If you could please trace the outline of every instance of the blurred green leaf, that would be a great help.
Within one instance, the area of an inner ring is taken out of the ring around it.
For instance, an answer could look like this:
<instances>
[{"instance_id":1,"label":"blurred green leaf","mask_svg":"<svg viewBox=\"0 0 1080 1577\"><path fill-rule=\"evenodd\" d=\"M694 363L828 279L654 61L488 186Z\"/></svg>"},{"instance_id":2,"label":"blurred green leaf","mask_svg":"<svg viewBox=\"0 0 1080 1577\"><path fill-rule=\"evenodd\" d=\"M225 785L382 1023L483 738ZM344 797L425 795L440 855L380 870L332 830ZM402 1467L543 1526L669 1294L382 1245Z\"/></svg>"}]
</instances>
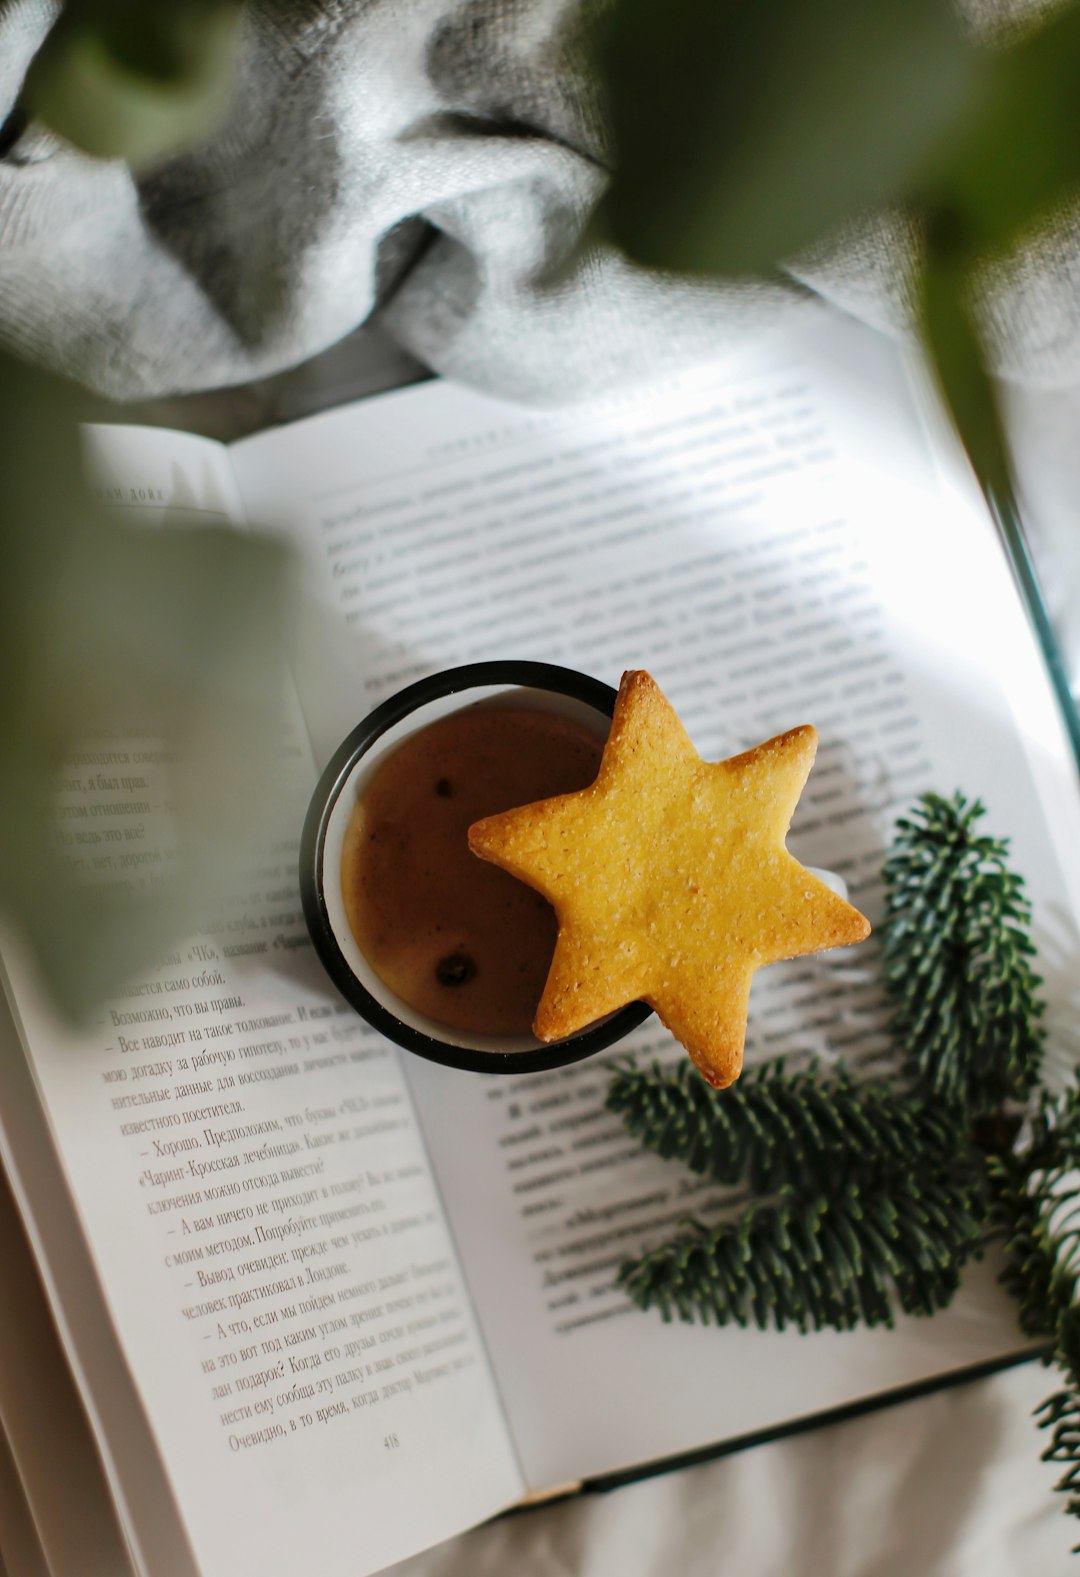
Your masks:
<instances>
[{"instance_id":1,"label":"blurred green leaf","mask_svg":"<svg viewBox=\"0 0 1080 1577\"><path fill-rule=\"evenodd\" d=\"M157 958L166 942L200 922L251 848L267 797L272 797L289 609L285 555L274 543L227 530L161 525L131 526L95 507L83 486L77 417L87 414L77 390L8 358L0 358L0 509L4 522L4 572L0 579L0 803L0 906L29 945L56 1003L77 1013ZM58 779L74 752L103 739L121 745L133 733L145 734L166 749L174 841L167 879L154 893L122 891L116 882L88 880L64 855L55 810Z\"/></svg>"},{"instance_id":2,"label":"blurred green leaf","mask_svg":"<svg viewBox=\"0 0 1080 1577\"><path fill-rule=\"evenodd\" d=\"M903 190L959 126L975 86L975 54L963 38L950 0L680 0L620 0L597 42L598 59L609 97L615 144L615 177L601 217L615 243L646 266L691 272L762 273L820 238L850 216Z\"/></svg>"},{"instance_id":3,"label":"blurred green leaf","mask_svg":"<svg viewBox=\"0 0 1080 1577\"><path fill-rule=\"evenodd\" d=\"M232 78L240 0L69 0L29 70L24 95L33 115L87 153L106 158L121 158L137 166L151 163L189 142L207 137L226 107Z\"/></svg>"},{"instance_id":4,"label":"blurred green leaf","mask_svg":"<svg viewBox=\"0 0 1080 1577\"><path fill-rule=\"evenodd\" d=\"M940 392L980 483L1001 499L1011 498L1011 473L1004 427L994 384L985 367L982 348L970 313L968 279L963 267L947 255L940 255L932 246L921 276L918 305L920 325Z\"/></svg>"},{"instance_id":5,"label":"blurred green leaf","mask_svg":"<svg viewBox=\"0 0 1080 1577\"><path fill-rule=\"evenodd\" d=\"M595 228L645 266L683 272L728 275L768 272L878 203L911 204L927 221L927 261L913 279L921 330L948 408L982 482L996 491L1008 487L1009 461L1000 415L970 306L972 281L986 262L1003 254L1080 191L1080 5L1074 1L1006 46L988 48L963 35L951 0L723 0L618 0L595 40L596 57L608 93L615 141L616 174Z\"/></svg>"},{"instance_id":6,"label":"blurred green leaf","mask_svg":"<svg viewBox=\"0 0 1080 1577\"><path fill-rule=\"evenodd\" d=\"M1080 193L1080 6L1073 4L1012 47L987 56L979 75L978 90L955 137L915 182L916 196L926 205L948 215L951 249L964 251L970 263L986 253L1006 251L1034 227L1057 202Z\"/></svg>"}]
</instances>

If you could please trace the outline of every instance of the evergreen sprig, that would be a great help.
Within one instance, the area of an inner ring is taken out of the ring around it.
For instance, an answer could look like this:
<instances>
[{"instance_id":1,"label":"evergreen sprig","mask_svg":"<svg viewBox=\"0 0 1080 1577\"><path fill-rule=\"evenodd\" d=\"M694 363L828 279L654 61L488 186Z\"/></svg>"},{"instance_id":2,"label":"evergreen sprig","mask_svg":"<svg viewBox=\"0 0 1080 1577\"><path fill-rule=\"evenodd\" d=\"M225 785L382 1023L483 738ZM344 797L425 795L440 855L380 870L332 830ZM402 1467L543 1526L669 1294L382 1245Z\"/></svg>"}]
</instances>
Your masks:
<instances>
[{"instance_id":1,"label":"evergreen sprig","mask_svg":"<svg viewBox=\"0 0 1080 1577\"><path fill-rule=\"evenodd\" d=\"M802 1192L828 1190L850 1172L909 1165L914 1156L924 1168L942 1165L956 1150L956 1122L937 1105L906 1097L884 1082L858 1082L842 1066L823 1076L817 1059L792 1072L782 1058L748 1071L719 1098L687 1061L668 1073L655 1064L648 1070L625 1064L617 1067L608 1089L607 1104L645 1147L666 1158L680 1160L693 1171L729 1185L744 1182L757 1194L769 1194L785 1186L797 1186Z\"/></svg>"},{"instance_id":2,"label":"evergreen sprig","mask_svg":"<svg viewBox=\"0 0 1080 1577\"><path fill-rule=\"evenodd\" d=\"M1080 1263L1080 1083L1057 1098L1044 1091L1030 1122L1030 1134L1022 1149L990 1158L993 1221L1003 1234L1008 1259L1003 1281L1019 1302L1021 1326L1029 1335L1056 1337L1073 1311Z\"/></svg>"},{"instance_id":3,"label":"evergreen sprig","mask_svg":"<svg viewBox=\"0 0 1080 1577\"><path fill-rule=\"evenodd\" d=\"M1051 1345L1045 1360L1060 1368L1065 1384L1036 1410L1039 1425L1051 1433L1042 1459L1066 1465L1056 1488L1067 1496L1066 1512L1080 1517L1080 1307L1076 1301L1080 1276L1080 1081L1058 1097L1044 1092L1032 1117L1030 1138L1020 1151L993 1157L989 1163L992 1194L991 1218L1005 1240L1007 1264L1002 1280L1018 1300L1022 1328L1031 1336L1048 1338Z\"/></svg>"},{"instance_id":4,"label":"evergreen sprig","mask_svg":"<svg viewBox=\"0 0 1080 1577\"><path fill-rule=\"evenodd\" d=\"M886 982L893 1002L892 1032L905 1057L908 1073L928 1095L974 1115L994 1110L1003 1100L1025 1100L1037 1081L1044 1039L1038 977L1032 967L1031 912L1020 877L1007 867L1008 842L976 832L985 807L957 793L949 799L928 792L898 825L895 843L882 871L887 890L883 953Z\"/></svg>"},{"instance_id":5,"label":"evergreen sprig","mask_svg":"<svg viewBox=\"0 0 1080 1577\"><path fill-rule=\"evenodd\" d=\"M679 1235L623 1268L619 1283L642 1309L656 1307L664 1318L783 1328L848 1330L859 1324L893 1326L896 1302L905 1313L928 1315L945 1306L954 1294L963 1265L978 1246L983 1221L982 1176L972 1164L933 1177L899 1171L867 1189L851 1178L833 1193L810 1198L788 1191L775 1203L755 1203L738 1219L711 1227L689 1220Z\"/></svg>"}]
</instances>

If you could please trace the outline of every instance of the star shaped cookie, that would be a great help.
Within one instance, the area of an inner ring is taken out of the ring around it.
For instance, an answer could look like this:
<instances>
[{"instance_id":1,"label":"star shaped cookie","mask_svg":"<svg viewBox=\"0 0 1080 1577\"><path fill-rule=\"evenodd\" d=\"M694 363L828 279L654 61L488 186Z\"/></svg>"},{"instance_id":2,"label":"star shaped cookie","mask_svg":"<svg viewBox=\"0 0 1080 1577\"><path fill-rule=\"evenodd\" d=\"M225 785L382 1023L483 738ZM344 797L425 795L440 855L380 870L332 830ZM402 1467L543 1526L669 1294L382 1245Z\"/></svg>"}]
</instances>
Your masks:
<instances>
[{"instance_id":1,"label":"star shaped cookie","mask_svg":"<svg viewBox=\"0 0 1080 1577\"><path fill-rule=\"evenodd\" d=\"M631 1001L645 1000L685 1048L704 1077L718 1089L732 1083L741 1069L751 979L763 964L863 940L871 931L866 918L793 859L784 840L816 753L818 733L810 726L799 727L718 764L702 761L670 703L647 672L625 673L597 778L590 787L482 819L468 830L471 850L529 884L553 903L559 924L556 948L533 1028L539 1040L564 1038Z\"/></svg>"}]
</instances>

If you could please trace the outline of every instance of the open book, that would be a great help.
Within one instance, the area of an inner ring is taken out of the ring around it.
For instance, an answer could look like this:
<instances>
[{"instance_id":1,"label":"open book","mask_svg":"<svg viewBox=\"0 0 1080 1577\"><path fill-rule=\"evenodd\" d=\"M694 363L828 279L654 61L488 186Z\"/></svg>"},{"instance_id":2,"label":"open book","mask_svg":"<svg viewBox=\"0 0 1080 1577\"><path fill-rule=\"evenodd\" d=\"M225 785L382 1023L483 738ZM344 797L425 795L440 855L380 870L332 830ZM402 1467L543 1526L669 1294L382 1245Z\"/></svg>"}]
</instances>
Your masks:
<instances>
[{"instance_id":1,"label":"open book","mask_svg":"<svg viewBox=\"0 0 1080 1577\"><path fill-rule=\"evenodd\" d=\"M1011 1360L1026 1350L991 1257L974 1266L947 1312L882 1330L807 1335L669 1325L632 1307L614 1286L619 1263L693 1213L707 1220L724 1206L715 1189L640 1150L603 1105L612 1056L681 1057L653 1019L613 1052L553 1073L502 1079L449 1071L396 1051L343 1005L319 969L301 918L294 848L318 770L341 739L376 703L425 673L478 658L543 658L616 682L625 667L647 667L676 704L700 753L715 760L806 721L823 740L789 843L799 860L843 874L856 905L878 918L881 862L896 816L925 788L981 795L1030 885L1049 997L1051 1057L1069 1055L1080 911L1080 794L1046 667L991 522L888 343L825 315L720 364L569 411L532 412L432 382L225 446L166 430L99 428L89 438L95 481L150 524L161 509L281 531L299 552L316 618L295 664L294 792L255 879L212 935L188 939L78 1037L53 1019L14 943L5 953L12 1018L0 1050L0 1148L12 1195L0 1195L2 1262L27 1269L23 1232L40 1273L0 1277L0 1548L38 1551L27 1571L116 1572L119 1557L150 1577L346 1577L375 1570L531 1497L751 1439ZM887 1045L874 941L857 951L774 965L754 978L747 1060L804 1050L868 1067ZM130 870L153 875L159 778L151 749L113 742L78 762L61 801L89 859L142 855ZM41 1388L64 1361L82 1405Z\"/></svg>"}]
</instances>

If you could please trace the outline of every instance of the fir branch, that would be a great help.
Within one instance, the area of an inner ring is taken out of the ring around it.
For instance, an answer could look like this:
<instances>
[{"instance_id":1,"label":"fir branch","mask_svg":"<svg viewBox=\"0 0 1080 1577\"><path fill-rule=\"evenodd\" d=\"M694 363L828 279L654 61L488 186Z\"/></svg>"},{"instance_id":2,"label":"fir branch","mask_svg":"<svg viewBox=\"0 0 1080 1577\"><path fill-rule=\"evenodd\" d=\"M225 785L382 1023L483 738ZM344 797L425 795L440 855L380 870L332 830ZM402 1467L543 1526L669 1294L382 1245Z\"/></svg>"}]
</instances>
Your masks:
<instances>
[{"instance_id":1,"label":"fir branch","mask_svg":"<svg viewBox=\"0 0 1080 1577\"><path fill-rule=\"evenodd\" d=\"M1007 1263L1001 1280L1019 1301L1022 1328L1033 1337L1074 1338L1069 1322L1076 1297L1080 1258L1080 1082L1059 1098L1044 1092L1030 1122L1030 1137L1020 1150L990 1158L991 1221L1004 1237ZM1076 1374L1080 1379L1080 1342L1074 1353Z\"/></svg>"},{"instance_id":2,"label":"fir branch","mask_svg":"<svg viewBox=\"0 0 1080 1577\"><path fill-rule=\"evenodd\" d=\"M884 1083L858 1082L841 1067L823 1078L816 1059L800 1071L788 1072L783 1058L744 1073L737 1083L721 1093L711 1088L687 1061L668 1071L619 1065L608 1089L607 1104L645 1147L727 1185L746 1182L755 1193L766 1194L791 1184L803 1192L834 1189L839 1180L857 1171L862 1177L885 1168L910 1165L916 1157L921 1168L941 1166L956 1150L956 1123L941 1107L903 1097Z\"/></svg>"},{"instance_id":3,"label":"fir branch","mask_svg":"<svg viewBox=\"0 0 1080 1577\"><path fill-rule=\"evenodd\" d=\"M1066 1494L1065 1510L1068 1515L1080 1516L1080 1398L1074 1378L1070 1386L1053 1394L1036 1409L1035 1416L1040 1427L1051 1431L1050 1443L1041 1454L1041 1461L1068 1463L1065 1472L1055 1485L1056 1491ZM1073 1553L1080 1553L1079 1545L1073 1547Z\"/></svg>"},{"instance_id":4,"label":"fir branch","mask_svg":"<svg viewBox=\"0 0 1080 1577\"><path fill-rule=\"evenodd\" d=\"M975 832L984 806L957 793L950 800L935 794L924 794L909 817L898 821L896 841L882 871L887 889L883 952L886 981L893 1003L892 1032L906 1052L908 1071L924 1092L972 1115L992 1110L1006 1099L1025 1099L1037 1080L1044 1040L1037 977L1030 963L1035 950L1029 936L1031 913L1021 878L1007 867L1008 842Z\"/></svg>"},{"instance_id":5,"label":"fir branch","mask_svg":"<svg viewBox=\"0 0 1080 1577\"><path fill-rule=\"evenodd\" d=\"M945 1306L954 1295L964 1263L978 1248L983 1221L982 1176L978 1165L961 1166L936 1177L901 1172L870 1192L849 1181L833 1195L807 1199L788 1192L776 1203L755 1204L738 1219L712 1227L690 1220L678 1236L623 1267L618 1282L641 1309L657 1308L663 1317L784 1329L791 1324L801 1330L894 1324L894 1299L905 1313L928 1315Z\"/></svg>"},{"instance_id":6,"label":"fir branch","mask_svg":"<svg viewBox=\"0 0 1080 1577\"><path fill-rule=\"evenodd\" d=\"M1058 1098L1044 1092L1031 1121L1030 1139L1020 1152L991 1158L989 1168L992 1199L991 1219L1004 1235L1008 1263L1001 1279L1019 1301L1021 1326L1031 1336L1051 1338L1052 1347L1046 1359L1060 1369L1065 1384L1035 1411L1040 1427L1051 1433L1041 1459L1067 1465L1056 1487L1067 1496L1066 1512L1080 1517L1080 1307L1077 1302L1080 1259L1080 1081Z\"/></svg>"}]
</instances>

